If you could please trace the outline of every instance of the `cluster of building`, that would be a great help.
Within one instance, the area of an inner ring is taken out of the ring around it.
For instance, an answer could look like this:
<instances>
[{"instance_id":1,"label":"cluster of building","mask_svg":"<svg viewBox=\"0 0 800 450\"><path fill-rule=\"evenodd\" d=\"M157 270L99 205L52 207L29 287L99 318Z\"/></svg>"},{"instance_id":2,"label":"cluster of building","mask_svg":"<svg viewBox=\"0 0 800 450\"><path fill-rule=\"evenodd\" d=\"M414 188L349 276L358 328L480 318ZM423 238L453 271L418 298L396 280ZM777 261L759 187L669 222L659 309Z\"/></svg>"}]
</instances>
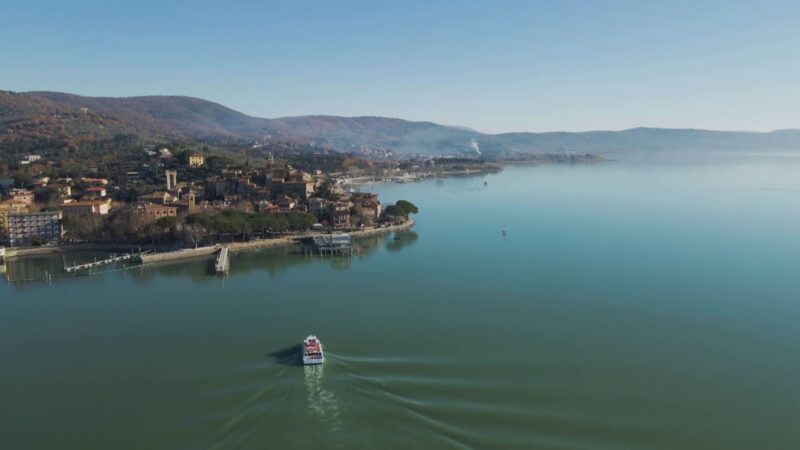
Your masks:
<instances>
[{"instance_id":1,"label":"cluster of building","mask_svg":"<svg viewBox=\"0 0 800 450\"><path fill-rule=\"evenodd\" d=\"M347 192L341 186L319 171L309 173L271 160L266 166L260 168L226 169L202 179L196 178L197 172L190 172L196 177L189 181L178 181L179 170L163 168L164 189L140 196L130 205L133 216L140 224L153 223L164 217L180 217L199 212L212 214L231 209L247 212L276 213L294 211L311 213L322 223L333 229L342 230L357 226L371 225L379 221L382 211L381 204L376 194ZM33 180L35 188L46 188L49 193L57 192L58 198L55 202L51 198L36 207L35 198L41 190L14 189L7 185L0 185L8 194L5 199L0 199L0 241L16 246L45 242L59 242L64 236L62 220L71 216L107 217L112 211L112 198L122 190L106 178L82 178L78 180L63 178L53 180L44 177ZM206 159L201 154L191 153L186 163L189 169L203 167ZM171 159L171 154L167 148L151 152L160 159Z\"/></svg>"},{"instance_id":2,"label":"cluster of building","mask_svg":"<svg viewBox=\"0 0 800 450\"><path fill-rule=\"evenodd\" d=\"M0 187L9 191L6 199L0 199L0 243L7 243L12 246L30 245L36 241L58 243L64 236L62 221L67 216L107 216L112 210L111 190L115 189L107 178L82 178L78 180L63 178L52 180L48 177L40 177L32 181L33 188L47 188L58 193L57 208L47 208L40 210L34 209L35 193L29 189L12 189L13 179L0 179ZM186 211L194 200L175 200L167 195L159 204L144 206L136 211L144 221L155 220L166 215L176 215L176 210L183 206ZM194 168L203 166L205 162L204 155L197 153L191 153L188 158L188 166ZM25 156L19 163L23 166L42 161L41 155L30 154ZM165 160L173 156L167 148L161 148L157 154ZM173 181L177 177L172 170ZM169 203L171 207L165 207L163 203Z\"/></svg>"},{"instance_id":3,"label":"cluster of building","mask_svg":"<svg viewBox=\"0 0 800 450\"><path fill-rule=\"evenodd\" d=\"M103 179L84 178L74 184L71 179L57 180L53 186L59 194L58 207L54 210L35 210L34 205L35 196L32 191L25 189L10 189L8 198L0 200L0 241L7 242L12 246L29 245L37 239L42 242L58 242L62 239L64 232L61 222L64 216L77 215L108 215L112 204L106 189L109 180ZM49 179L45 178L34 181L35 186L49 186ZM72 198L73 192L81 192L78 199Z\"/></svg>"},{"instance_id":4,"label":"cluster of building","mask_svg":"<svg viewBox=\"0 0 800 450\"><path fill-rule=\"evenodd\" d=\"M0 240L9 242L11 246L29 244L33 239L37 238L47 241L59 241L63 233L61 222L62 215L60 211L33 212L29 211L29 204L16 199L24 196L17 195L13 198L0 201Z\"/></svg>"},{"instance_id":5,"label":"cluster of building","mask_svg":"<svg viewBox=\"0 0 800 450\"><path fill-rule=\"evenodd\" d=\"M143 222L151 222L163 217L180 216L197 212L217 213L229 209L251 212L273 213L293 211L313 213L321 222L327 222L331 228L346 229L351 227L353 213L363 224L372 224L378 221L382 212L380 202L376 194L348 194L334 184L322 199L318 194L319 188L330 179L320 172L311 174L286 165L271 161L265 168L225 169L218 174L209 176L202 182L179 182L177 170L165 170L165 189L138 197L134 210Z\"/></svg>"},{"instance_id":6,"label":"cluster of building","mask_svg":"<svg viewBox=\"0 0 800 450\"><path fill-rule=\"evenodd\" d=\"M28 154L19 161L19 164L25 166L23 165L28 165L36 162L41 161L42 158L41 155L32 154Z\"/></svg>"},{"instance_id":7,"label":"cluster of building","mask_svg":"<svg viewBox=\"0 0 800 450\"><path fill-rule=\"evenodd\" d=\"M309 211L319 219L328 221L332 228L337 229L348 229L353 226L352 218L356 216L362 225L371 225L377 222L380 218L382 210L380 201L378 199L377 194L367 193L355 193L350 195L344 194L333 195L334 199L317 197L309 199L308 205Z\"/></svg>"}]
</instances>

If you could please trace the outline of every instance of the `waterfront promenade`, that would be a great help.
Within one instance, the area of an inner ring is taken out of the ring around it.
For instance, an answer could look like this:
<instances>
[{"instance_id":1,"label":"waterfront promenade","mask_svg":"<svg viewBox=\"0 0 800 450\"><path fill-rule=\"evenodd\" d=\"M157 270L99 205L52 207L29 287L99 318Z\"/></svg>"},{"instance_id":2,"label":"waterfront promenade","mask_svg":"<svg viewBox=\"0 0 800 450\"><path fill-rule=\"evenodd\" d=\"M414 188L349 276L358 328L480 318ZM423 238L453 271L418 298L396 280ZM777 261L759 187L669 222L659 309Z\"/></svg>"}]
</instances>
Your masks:
<instances>
[{"instance_id":1,"label":"waterfront promenade","mask_svg":"<svg viewBox=\"0 0 800 450\"><path fill-rule=\"evenodd\" d=\"M245 242L237 242L226 244L221 244L193 249L186 249L170 252L146 254L141 256L140 263L146 264L175 261L200 257L206 257L214 254L224 247L232 253L244 251L289 246L297 244L299 239L326 234L318 233L300 233L278 238L268 239L262 239ZM415 223L412 218L400 224L381 227L375 227L348 233L352 238L357 239L403 231L413 227Z\"/></svg>"},{"instance_id":2,"label":"waterfront promenade","mask_svg":"<svg viewBox=\"0 0 800 450\"><path fill-rule=\"evenodd\" d=\"M236 252L294 245L302 238L312 237L322 233L296 233L282 237L224 244L217 244L210 246L184 249L166 252L142 254L138 259L143 264L184 260L199 257L205 257L217 253L223 246L228 247L231 252ZM11 259L18 257L90 251L141 251L143 246L130 244L87 244L15 248L5 248L5 259ZM410 219L401 224L379 227L374 227L348 233L351 237L356 239L406 230L414 226L414 219Z\"/></svg>"}]
</instances>

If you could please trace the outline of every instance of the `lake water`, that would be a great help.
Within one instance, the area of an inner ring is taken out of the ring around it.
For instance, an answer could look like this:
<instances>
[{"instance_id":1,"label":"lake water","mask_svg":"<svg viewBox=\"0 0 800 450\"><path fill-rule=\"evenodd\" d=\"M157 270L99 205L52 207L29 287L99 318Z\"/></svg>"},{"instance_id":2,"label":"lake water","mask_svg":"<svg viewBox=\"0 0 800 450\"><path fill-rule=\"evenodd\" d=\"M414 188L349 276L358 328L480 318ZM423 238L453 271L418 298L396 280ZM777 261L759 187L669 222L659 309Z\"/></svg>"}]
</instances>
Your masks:
<instances>
[{"instance_id":1,"label":"lake water","mask_svg":"<svg viewBox=\"0 0 800 450\"><path fill-rule=\"evenodd\" d=\"M43 283L18 281L0 284L0 449L90 449L498 448L619 449L659 448L736 449L800 447L800 190L800 157L774 155L704 162L614 162L584 166L512 167L497 175L375 187L385 202L405 198L420 206L414 232L363 241L362 255L352 260L308 258L283 249L233 255L230 278L210 277L204 260ZM11 261L7 276L13 279L37 278L45 270L56 274L64 261L59 257ZM322 338L328 359L323 367L298 366L297 344L310 332Z\"/></svg>"}]
</instances>

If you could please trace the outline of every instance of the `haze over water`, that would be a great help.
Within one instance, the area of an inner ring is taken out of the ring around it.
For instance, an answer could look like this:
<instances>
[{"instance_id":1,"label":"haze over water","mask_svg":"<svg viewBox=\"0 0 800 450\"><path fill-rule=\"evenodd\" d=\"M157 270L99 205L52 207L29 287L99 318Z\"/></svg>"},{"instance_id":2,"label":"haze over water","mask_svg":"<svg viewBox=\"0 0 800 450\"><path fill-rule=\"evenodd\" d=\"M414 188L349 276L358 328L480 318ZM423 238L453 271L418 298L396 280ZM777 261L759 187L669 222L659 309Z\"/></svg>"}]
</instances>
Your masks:
<instances>
[{"instance_id":1,"label":"haze over water","mask_svg":"<svg viewBox=\"0 0 800 450\"><path fill-rule=\"evenodd\" d=\"M385 204L404 197L421 209L414 232L363 241L362 257L351 260L308 258L285 249L234 255L229 279L208 276L204 260L86 278L59 279L52 283L0 283L0 447L10 449L58 449L469 448L701 448L705 449L794 448L800 441L796 420L800 413L798 317L800 310L800 157L788 155L746 156L692 163L669 161L611 162L588 166L510 167L498 175L375 187ZM329 358L321 368L299 367L296 347L309 332L320 336ZM12 261L7 269L11 277L59 267L59 258Z\"/></svg>"}]
</instances>

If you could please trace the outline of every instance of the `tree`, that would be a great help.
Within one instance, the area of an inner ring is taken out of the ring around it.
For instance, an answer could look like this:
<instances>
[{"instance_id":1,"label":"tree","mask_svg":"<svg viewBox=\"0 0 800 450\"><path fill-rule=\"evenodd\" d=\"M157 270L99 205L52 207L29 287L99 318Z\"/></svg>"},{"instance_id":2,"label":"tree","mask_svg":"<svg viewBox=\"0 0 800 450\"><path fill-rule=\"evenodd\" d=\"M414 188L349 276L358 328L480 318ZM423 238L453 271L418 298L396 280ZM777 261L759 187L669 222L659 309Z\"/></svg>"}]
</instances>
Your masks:
<instances>
[{"instance_id":1,"label":"tree","mask_svg":"<svg viewBox=\"0 0 800 450\"><path fill-rule=\"evenodd\" d=\"M155 227L161 232L160 237L163 239L165 235L169 235L170 239L175 239L179 238L177 231L177 229L179 222L178 218L174 216L167 216L159 218L155 223Z\"/></svg>"},{"instance_id":2,"label":"tree","mask_svg":"<svg viewBox=\"0 0 800 450\"><path fill-rule=\"evenodd\" d=\"M97 238L96 231L99 227L98 226L102 219L91 214L85 214L73 215L65 215L62 220L62 224L66 233L65 239L72 241L82 241Z\"/></svg>"},{"instance_id":3,"label":"tree","mask_svg":"<svg viewBox=\"0 0 800 450\"><path fill-rule=\"evenodd\" d=\"M333 191L333 187L332 183L329 179L325 179L316 191L318 197L328 200L338 200L338 195Z\"/></svg>"},{"instance_id":4,"label":"tree","mask_svg":"<svg viewBox=\"0 0 800 450\"><path fill-rule=\"evenodd\" d=\"M209 171L215 173L219 172L223 169L227 168L236 164L237 163L233 159L222 156L212 156L206 159L206 163Z\"/></svg>"},{"instance_id":5,"label":"tree","mask_svg":"<svg viewBox=\"0 0 800 450\"><path fill-rule=\"evenodd\" d=\"M32 175L25 172L19 172L14 178L15 186L19 188L26 188L30 187L33 179Z\"/></svg>"},{"instance_id":6,"label":"tree","mask_svg":"<svg viewBox=\"0 0 800 450\"><path fill-rule=\"evenodd\" d=\"M407 219L410 214L414 214L418 213L418 208L413 204L405 200L400 200L393 205L388 206L384 211L385 215L391 217L402 217Z\"/></svg>"},{"instance_id":7,"label":"tree","mask_svg":"<svg viewBox=\"0 0 800 450\"><path fill-rule=\"evenodd\" d=\"M45 204L48 205L55 204L55 203L59 196L59 193L55 188L45 187L34 190L34 198L37 203Z\"/></svg>"},{"instance_id":8,"label":"tree","mask_svg":"<svg viewBox=\"0 0 800 450\"><path fill-rule=\"evenodd\" d=\"M289 228L293 230L298 231L306 230L312 227L316 222L316 218L312 214L300 212L288 212L286 214L289 224Z\"/></svg>"},{"instance_id":9,"label":"tree","mask_svg":"<svg viewBox=\"0 0 800 450\"><path fill-rule=\"evenodd\" d=\"M196 224L186 224L182 227L183 231L184 241L188 241L193 243L195 247L196 247L207 237L208 233L206 228L200 225Z\"/></svg>"},{"instance_id":10,"label":"tree","mask_svg":"<svg viewBox=\"0 0 800 450\"><path fill-rule=\"evenodd\" d=\"M156 222L156 225L160 228L164 230L173 230L177 227L178 221L177 217L173 216L167 216L159 218Z\"/></svg>"},{"instance_id":11,"label":"tree","mask_svg":"<svg viewBox=\"0 0 800 450\"><path fill-rule=\"evenodd\" d=\"M140 240L142 236L139 233L139 221L130 208L125 208L111 215L110 219L105 224L105 230L112 240L119 242L122 241L135 241Z\"/></svg>"},{"instance_id":12,"label":"tree","mask_svg":"<svg viewBox=\"0 0 800 450\"><path fill-rule=\"evenodd\" d=\"M196 243L201 239L203 234L211 231L221 234L228 234L235 237L247 239L252 233L282 232L287 230L300 231L309 229L316 222L316 218L311 214L302 212L272 213L250 213L228 210L220 214L212 215L201 213L189 215L186 219L185 229L189 228L190 240Z\"/></svg>"},{"instance_id":13,"label":"tree","mask_svg":"<svg viewBox=\"0 0 800 450\"><path fill-rule=\"evenodd\" d=\"M398 200L395 205L401 208L405 211L405 215L412 214L417 214L418 212L418 208L412 203L406 200Z\"/></svg>"},{"instance_id":14,"label":"tree","mask_svg":"<svg viewBox=\"0 0 800 450\"><path fill-rule=\"evenodd\" d=\"M391 205L387 207L386 207L384 211L385 215L392 217L404 217L405 215L405 210L404 210L400 207L396 205Z\"/></svg>"}]
</instances>

